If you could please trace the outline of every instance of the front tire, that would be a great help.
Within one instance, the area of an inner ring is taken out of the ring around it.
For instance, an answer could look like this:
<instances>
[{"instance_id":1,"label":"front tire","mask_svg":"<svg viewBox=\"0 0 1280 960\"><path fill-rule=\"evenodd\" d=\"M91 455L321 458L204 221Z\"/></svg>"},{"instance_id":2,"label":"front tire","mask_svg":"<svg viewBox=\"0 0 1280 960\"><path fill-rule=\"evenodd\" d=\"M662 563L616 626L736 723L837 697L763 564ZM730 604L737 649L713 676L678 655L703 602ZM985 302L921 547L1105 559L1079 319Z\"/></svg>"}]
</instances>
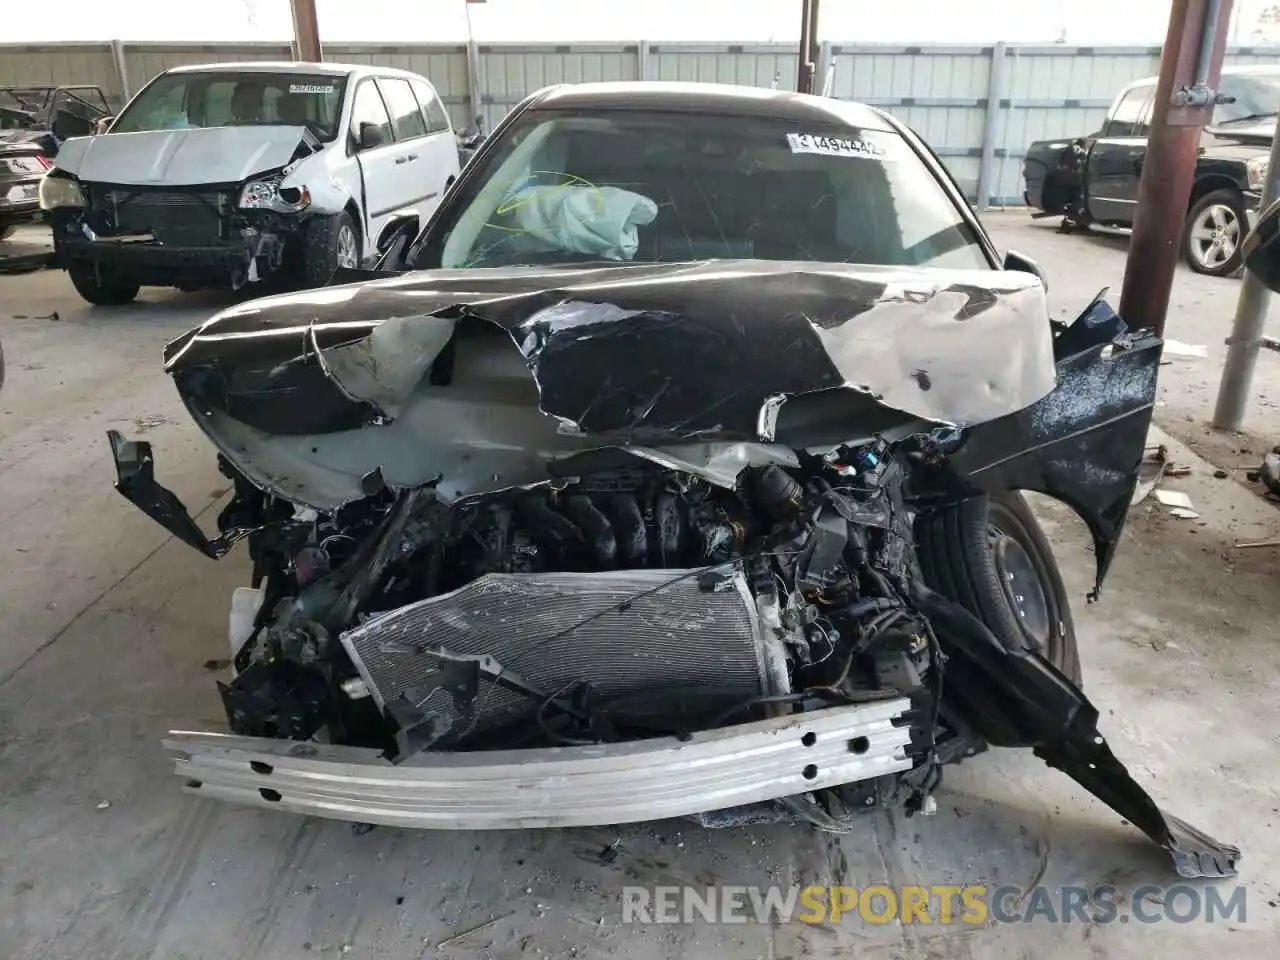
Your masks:
<instances>
[{"instance_id":1,"label":"front tire","mask_svg":"<svg viewBox=\"0 0 1280 960\"><path fill-rule=\"evenodd\" d=\"M140 288L139 284L115 278L106 273L99 274L92 263L84 261L72 261L68 268L68 273L75 289L85 301L98 306L122 306L133 302L136 298Z\"/></svg>"},{"instance_id":2,"label":"front tire","mask_svg":"<svg viewBox=\"0 0 1280 960\"><path fill-rule=\"evenodd\" d=\"M337 215L312 218L306 225L303 258L303 278L307 288L327 286L332 280L334 274L338 268L358 268L360 260L361 238L359 229L347 211Z\"/></svg>"},{"instance_id":3,"label":"front tire","mask_svg":"<svg viewBox=\"0 0 1280 960\"><path fill-rule=\"evenodd\" d=\"M917 554L926 584L934 591L960 604L984 623L1008 649L1021 647L1037 651L1079 687L1081 683L1081 666L1068 596L1050 545L1025 499L1016 491L989 497L974 497L921 518L916 525Z\"/></svg>"},{"instance_id":4,"label":"front tire","mask_svg":"<svg viewBox=\"0 0 1280 960\"><path fill-rule=\"evenodd\" d=\"M1242 197L1235 190L1223 189L1208 193L1193 204L1185 223L1183 239L1183 255L1192 271L1206 275L1222 277L1235 275L1243 265L1242 246L1247 229L1247 217Z\"/></svg>"}]
</instances>

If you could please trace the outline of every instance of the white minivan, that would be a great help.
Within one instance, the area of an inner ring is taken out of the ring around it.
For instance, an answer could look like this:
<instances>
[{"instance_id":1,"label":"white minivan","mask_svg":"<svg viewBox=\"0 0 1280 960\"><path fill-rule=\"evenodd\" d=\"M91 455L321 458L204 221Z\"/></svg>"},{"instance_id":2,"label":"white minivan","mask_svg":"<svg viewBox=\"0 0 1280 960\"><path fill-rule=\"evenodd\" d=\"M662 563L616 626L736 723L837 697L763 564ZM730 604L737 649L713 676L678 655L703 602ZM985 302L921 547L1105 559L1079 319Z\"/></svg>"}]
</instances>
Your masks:
<instances>
[{"instance_id":1,"label":"white minivan","mask_svg":"<svg viewBox=\"0 0 1280 960\"><path fill-rule=\"evenodd\" d=\"M102 135L67 140L40 186L40 204L52 224L57 264L68 271L76 289L90 304L115 305L132 302L141 286L238 288L273 276L308 286L325 285L338 268L356 268L373 256L392 232L415 234L459 172L458 148L448 115L433 85L424 77L394 68L330 63L257 62L179 67L159 75L134 96Z\"/></svg>"}]
</instances>

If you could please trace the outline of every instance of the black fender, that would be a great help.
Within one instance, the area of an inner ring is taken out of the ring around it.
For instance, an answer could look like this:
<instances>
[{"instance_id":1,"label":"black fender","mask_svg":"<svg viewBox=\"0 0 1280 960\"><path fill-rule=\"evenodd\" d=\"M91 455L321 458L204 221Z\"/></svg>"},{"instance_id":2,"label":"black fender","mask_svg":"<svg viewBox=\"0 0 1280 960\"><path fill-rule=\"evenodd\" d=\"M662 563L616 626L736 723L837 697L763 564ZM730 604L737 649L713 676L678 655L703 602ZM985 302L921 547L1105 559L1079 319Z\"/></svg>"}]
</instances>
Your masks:
<instances>
[{"instance_id":1,"label":"black fender","mask_svg":"<svg viewBox=\"0 0 1280 960\"><path fill-rule=\"evenodd\" d=\"M1149 332L1129 333L1120 319L1100 297L1055 340L1057 384L1049 394L1023 410L961 431L945 451L945 467L960 494L996 494L1016 489L1043 493L1068 505L1087 525L1095 546L1096 574L1091 600L1096 598L1116 552L1137 482L1155 402L1163 340Z\"/></svg>"}]
</instances>

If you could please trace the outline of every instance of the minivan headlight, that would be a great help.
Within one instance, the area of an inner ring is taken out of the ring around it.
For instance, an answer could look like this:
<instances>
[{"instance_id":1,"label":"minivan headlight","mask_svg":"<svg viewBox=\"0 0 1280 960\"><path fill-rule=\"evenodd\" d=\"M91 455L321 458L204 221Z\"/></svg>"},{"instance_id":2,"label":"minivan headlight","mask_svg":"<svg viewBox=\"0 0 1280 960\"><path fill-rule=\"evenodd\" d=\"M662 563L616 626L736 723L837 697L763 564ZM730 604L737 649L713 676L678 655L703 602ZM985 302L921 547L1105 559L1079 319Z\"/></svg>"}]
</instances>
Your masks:
<instances>
[{"instance_id":1,"label":"minivan headlight","mask_svg":"<svg viewBox=\"0 0 1280 960\"><path fill-rule=\"evenodd\" d=\"M277 178L248 181L243 188L238 201L239 208L248 209L269 210L280 213L295 213L305 209L310 205L311 199L308 189L304 186L290 187L281 187L281 181Z\"/></svg>"},{"instance_id":2,"label":"minivan headlight","mask_svg":"<svg viewBox=\"0 0 1280 960\"><path fill-rule=\"evenodd\" d=\"M38 190L39 207L43 210L49 210L84 207L85 203L84 196L78 181L72 177L57 172L56 168L41 179Z\"/></svg>"}]
</instances>

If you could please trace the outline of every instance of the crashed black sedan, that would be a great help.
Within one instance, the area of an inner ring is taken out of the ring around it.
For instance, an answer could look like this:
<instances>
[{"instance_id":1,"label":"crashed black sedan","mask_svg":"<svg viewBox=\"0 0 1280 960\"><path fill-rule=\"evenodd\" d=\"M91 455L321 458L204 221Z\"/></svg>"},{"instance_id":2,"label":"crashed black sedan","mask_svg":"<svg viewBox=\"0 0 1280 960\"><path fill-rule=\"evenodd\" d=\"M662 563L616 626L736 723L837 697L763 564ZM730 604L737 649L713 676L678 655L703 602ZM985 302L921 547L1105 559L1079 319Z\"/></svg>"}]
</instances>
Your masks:
<instances>
[{"instance_id":1,"label":"crashed black sedan","mask_svg":"<svg viewBox=\"0 0 1280 960\"><path fill-rule=\"evenodd\" d=\"M774 91L695 85L613 84L556 87L530 97L493 132L417 240L386 253L382 276L230 308L166 347L165 366L236 490L210 538L157 479L150 445L111 434L120 492L184 541L213 559L247 539L254 580L232 599L233 680L220 686L231 734L176 732L165 742L188 789L199 795L363 823L450 829L574 826L685 816L713 825L785 819L843 831L860 811L895 802L927 814L946 765L994 746L1031 748L1166 848L1182 876L1231 876L1240 853L1161 811L1110 750L1084 693L1069 602L1050 548L1019 490L1061 499L1085 520L1096 544L1097 594L1118 545L1151 417L1162 342L1094 301L1070 327L1051 323L1036 265L1013 253L1003 261L929 147L891 117L864 106Z\"/></svg>"}]
</instances>

